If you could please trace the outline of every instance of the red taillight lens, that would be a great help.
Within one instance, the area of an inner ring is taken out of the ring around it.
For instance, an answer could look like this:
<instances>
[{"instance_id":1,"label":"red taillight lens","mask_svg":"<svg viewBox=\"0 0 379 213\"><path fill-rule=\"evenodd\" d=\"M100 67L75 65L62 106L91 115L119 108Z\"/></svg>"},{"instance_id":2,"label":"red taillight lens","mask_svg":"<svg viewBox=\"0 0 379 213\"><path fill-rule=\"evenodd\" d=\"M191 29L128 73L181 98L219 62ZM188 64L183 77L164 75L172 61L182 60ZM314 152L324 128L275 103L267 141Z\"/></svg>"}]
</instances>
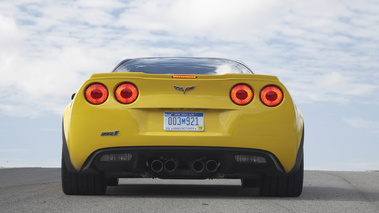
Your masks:
<instances>
[{"instance_id":1,"label":"red taillight lens","mask_svg":"<svg viewBox=\"0 0 379 213\"><path fill-rule=\"evenodd\" d=\"M127 104L134 102L137 99L138 95L138 91L136 87L133 84L129 83L124 83L120 85L119 85L115 91L115 95L117 100L122 103Z\"/></svg>"},{"instance_id":2,"label":"red taillight lens","mask_svg":"<svg viewBox=\"0 0 379 213\"><path fill-rule=\"evenodd\" d=\"M108 96L108 92L106 87L103 85L98 83L95 83L86 88L85 95L87 101L93 104L101 104L105 102Z\"/></svg>"},{"instance_id":3,"label":"red taillight lens","mask_svg":"<svg viewBox=\"0 0 379 213\"><path fill-rule=\"evenodd\" d=\"M282 102L283 98L283 94L280 88L276 86L266 86L261 92L260 96L262 103L263 103L268 106L276 106L280 104Z\"/></svg>"},{"instance_id":4,"label":"red taillight lens","mask_svg":"<svg viewBox=\"0 0 379 213\"><path fill-rule=\"evenodd\" d=\"M253 92L251 88L247 85L243 84L239 84L239 85L234 86L231 91L230 96L233 102L239 105L245 105L249 103L250 103L253 98Z\"/></svg>"}]
</instances>

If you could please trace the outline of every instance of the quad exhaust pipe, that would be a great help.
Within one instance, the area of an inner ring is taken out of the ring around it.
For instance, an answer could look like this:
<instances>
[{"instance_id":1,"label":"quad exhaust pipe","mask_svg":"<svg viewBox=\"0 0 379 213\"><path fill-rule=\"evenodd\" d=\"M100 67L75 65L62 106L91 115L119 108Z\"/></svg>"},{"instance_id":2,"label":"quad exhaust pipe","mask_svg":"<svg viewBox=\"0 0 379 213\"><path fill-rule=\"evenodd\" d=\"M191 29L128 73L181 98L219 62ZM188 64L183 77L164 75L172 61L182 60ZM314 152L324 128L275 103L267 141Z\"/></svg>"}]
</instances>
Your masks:
<instances>
[{"instance_id":1,"label":"quad exhaust pipe","mask_svg":"<svg viewBox=\"0 0 379 213\"><path fill-rule=\"evenodd\" d=\"M163 158L159 159L156 159L147 164L153 172L158 173L164 172L171 173L175 172L178 167L178 163L177 161L173 159L163 160ZM208 160L206 161L202 159L198 159L194 161L193 160L192 164L190 163L189 167L191 168L193 172L198 173L204 173L202 172L212 173L216 172L220 165L219 161L213 160Z\"/></svg>"}]
</instances>

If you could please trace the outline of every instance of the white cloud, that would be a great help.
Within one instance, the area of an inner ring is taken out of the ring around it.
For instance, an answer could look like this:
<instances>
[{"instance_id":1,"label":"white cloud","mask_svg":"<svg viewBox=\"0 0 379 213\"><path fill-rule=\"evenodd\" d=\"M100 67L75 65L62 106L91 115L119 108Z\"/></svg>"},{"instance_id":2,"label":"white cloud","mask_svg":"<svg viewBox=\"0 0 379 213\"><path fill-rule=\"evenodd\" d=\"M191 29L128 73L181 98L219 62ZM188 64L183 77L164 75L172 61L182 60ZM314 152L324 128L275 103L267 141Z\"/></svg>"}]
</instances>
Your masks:
<instances>
[{"instance_id":1,"label":"white cloud","mask_svg":"<svg viewBox=\"0 0 379 213\"><path fill-rule=\"evenodd\" d=\"M334 71L329 72L331 73L325 73L320 76L315 76L315 82L318 89L319 87L319 94L324 97L319 97L319 100L327 99L333 102L333 99L338 100L339 98L356 97L371 97L379 87L378 85L374 85L362 83L359 81L366 76L359 76L359 73L355 74L350 74L346 71L345 73Z\"/></svg>"},{"instance_id":2,"label":"white cloud","mask_svg":"<svg viewBox=\"0 0 379 213\"><path fill-rule=\"evenodd\" d=\"M15 45L15 44L19 38L20 40L20 34L19 34L17 25L14 19L10 17L4 16L0 14L0 31L2 32L0 35L0 45L4 48L8 49L11 45Z\"/></svg>"},{"instance_id":3,"label":"white cloud","mask_svg":"<svg viewBox=\"0 0 379 213\"><path fill-rule=\"evenodd\" d=\"M348 118L344 118L343 120L350 126L357 129L363 129L367 130L372 133L379 133L379 122L367 120L359 117L352 117Z\"/></svg>"},{"instance_id":4,"label":"white cloud","mask_svg":"<svg viewBox=\"0 0 379 213\"><path fill-rule=\"evenodd\" d=\"M277 75L290 90L296 101L301 103L324 102L350 103L363 100L369 103L379 103L379 98L371 95L378 89L379 81L377 71L379 67L378 52L379 34L377 2L373 1L358 2L352 1L309 1L305 2L272 0L268 1L229 0L189 1L182 0L174 1L165 0L161 1L144 0L130 1L113 0L104 2L99 0L61 1L45 1L17 0L10 2L0 2L0 43L2 47L0 51L0 110L6 114L30 115L31 110L37 117L39 113L49 112L60 113L70 96L91 73L108 72L122 59L131 57L154 56L207 56L231 58L243 61L257 73Z\"/></svg>"}]
</instances>

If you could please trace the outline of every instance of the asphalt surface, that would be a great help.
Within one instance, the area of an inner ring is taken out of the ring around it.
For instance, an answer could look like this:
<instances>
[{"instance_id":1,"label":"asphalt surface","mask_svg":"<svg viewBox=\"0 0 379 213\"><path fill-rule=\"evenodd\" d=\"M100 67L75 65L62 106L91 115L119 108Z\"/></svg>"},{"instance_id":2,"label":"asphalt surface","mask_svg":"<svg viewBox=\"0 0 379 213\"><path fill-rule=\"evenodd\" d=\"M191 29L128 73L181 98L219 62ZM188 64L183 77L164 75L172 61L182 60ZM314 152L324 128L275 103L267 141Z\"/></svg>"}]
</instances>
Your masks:
<instances>
[{"instance_id":1,"label":"asphalt surface","mask_svg":"<svg viewBox=\"0 0 379 213\"><path fill-rule=\"evenodd\" d=\"M19 168L17 169L0 169L0 212L141 212L231 212L350 212L379 212L379 172L342 172L320 171L306 171L305 174L303 194L297 198L275 198L259 197L255 189L241 188L239 180L170 180L148 179L121 179L120 186L108 188L107 196L67 196L62 193L60 179L60 169L32 168Z\"/></svg>"}]
</instances>

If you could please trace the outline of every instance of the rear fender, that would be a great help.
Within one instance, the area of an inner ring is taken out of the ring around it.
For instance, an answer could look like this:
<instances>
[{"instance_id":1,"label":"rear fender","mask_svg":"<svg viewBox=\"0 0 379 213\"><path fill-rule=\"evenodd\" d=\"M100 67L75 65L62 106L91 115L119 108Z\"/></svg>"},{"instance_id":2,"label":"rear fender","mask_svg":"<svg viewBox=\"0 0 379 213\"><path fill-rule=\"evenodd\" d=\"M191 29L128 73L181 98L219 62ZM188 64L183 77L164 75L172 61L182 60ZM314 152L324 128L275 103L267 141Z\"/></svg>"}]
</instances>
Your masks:
<instances>
[{"instance_id":1,"label":"rear fender","mask_svg":"<svg viewBox=\"0 0 379 213\"><path fill-rule=\"evenodd\" d=\"M62 123L62 162L63 160L65 164L67 169L71 172L74 173L78 173L78 172L74 167L71 162L70 156L69 152L65 135L64 126L63 121Z\"/></svg>"},{"instance_id":2,"label":"rear fender","mask_svg":"<svg viewBox=\"0 0 379 213\"><path fill-rule=\"evenodd\" d=\"M296 161L294 166L291 171L286 175L288 175L292 174L299 170L304 157L304 125L303 123L303 128L302 133L301 140L298 150L296 158Z\"/></svg>"}]
</instances>

